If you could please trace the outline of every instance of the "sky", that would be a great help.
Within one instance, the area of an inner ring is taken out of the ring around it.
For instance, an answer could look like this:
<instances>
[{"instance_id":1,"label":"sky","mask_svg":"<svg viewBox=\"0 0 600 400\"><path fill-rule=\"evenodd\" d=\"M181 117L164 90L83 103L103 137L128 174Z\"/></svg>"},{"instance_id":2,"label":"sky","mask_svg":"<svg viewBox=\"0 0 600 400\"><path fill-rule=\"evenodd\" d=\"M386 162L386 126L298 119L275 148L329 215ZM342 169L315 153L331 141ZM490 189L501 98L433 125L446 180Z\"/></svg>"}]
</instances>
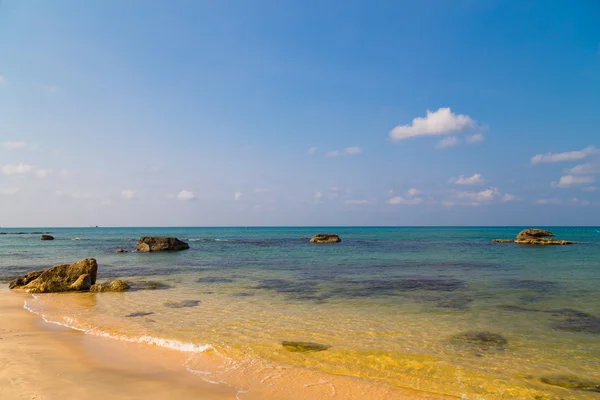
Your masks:
<instances>
[{"instance_id":1,"label":"sky","mask_svg":"<svg viewBox=\"0 0 600 400\"><path fill-rule=\"evenodd\" d=\"M600 0L557 0L287 1L63 1L0 1L0 226L174 226L501 225L600 225Z\"/></svg>"}]
</instances>

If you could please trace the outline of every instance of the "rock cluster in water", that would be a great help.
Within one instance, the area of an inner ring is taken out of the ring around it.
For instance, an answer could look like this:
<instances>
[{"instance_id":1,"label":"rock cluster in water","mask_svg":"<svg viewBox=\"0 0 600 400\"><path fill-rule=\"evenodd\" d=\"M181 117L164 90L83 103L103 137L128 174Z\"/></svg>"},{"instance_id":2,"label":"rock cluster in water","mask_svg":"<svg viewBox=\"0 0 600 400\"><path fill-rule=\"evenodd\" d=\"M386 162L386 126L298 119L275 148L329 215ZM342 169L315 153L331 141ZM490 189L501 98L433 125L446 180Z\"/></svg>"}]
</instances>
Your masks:
<instances>
[{"instance_id":1,"label":"rock cluster in water","mask_svg":"<svg viewBox=\"0 0 600 400\"><path fill-rule=\"evenodd\" d=\"M122 292L131 289L129 285L123 281L117 279L109 283L99 284L95 284L91 286L90 291L93 292Z\"/></svg>"},{"instance_id":2,"label":"rock cluster in water","mask_svg":"<svg viewBox=\"0 0 600 400\"><path fill-rule=\"evenodd\" d=\"M315 234L310 240L310 242L315 243L336 243L341 242L341 238L338 235L334 234Z\"/></svg>"},{"instance_id":3,"label":"rock cluster in water","mask_svg":"<svg viewBox=\"0 0 600 400\"><path fill-rule=\"evenodd\" d=\"M146 237L142 237L138 240L137 245L137 252L175 251L184 250L190 248L189 244L178 239L174 237L158 236L148 236Z\"/></svg>"},{"instance_id":4,"label":"rock cluster in water","mask_svg":"<svg viewBox=\"0 0 600 400\"><path fill-rule=\"evenodd\" d=\"M517 236L515 240L509 239L494 239L493 242L498 243L512 243L532 245L563 245L574 244L575 242L563 240L559 240L551 238L554 234L551 231L539 229L527 229L520 232Z\"/></svg>"}]
</instances>

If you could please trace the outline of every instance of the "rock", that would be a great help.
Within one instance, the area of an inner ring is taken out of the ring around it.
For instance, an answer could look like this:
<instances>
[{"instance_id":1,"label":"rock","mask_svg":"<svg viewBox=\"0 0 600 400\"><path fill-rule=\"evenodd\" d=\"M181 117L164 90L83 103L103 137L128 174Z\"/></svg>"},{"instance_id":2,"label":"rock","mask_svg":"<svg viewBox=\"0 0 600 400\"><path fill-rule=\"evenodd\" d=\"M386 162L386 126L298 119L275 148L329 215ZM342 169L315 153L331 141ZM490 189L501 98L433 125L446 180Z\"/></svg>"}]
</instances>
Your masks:
<instances>
[{"instance_id":1,"label":"rock","mask_svg":"<svg viewBox=\"0 0 600 400\"><path fill-rule=\"evenodd\" d=\"M40 271L35 271L27 273L25 276L17 278L9 283L9 289L13 289L21 287L26 285L32 281L38 278L44 271L42 270Z\"/></svg>"},{"instance_id":2,"label":"rock","mask_svg":"<svg viewBox=\"0 0 600 400\"><path fill-rule=\"evenodd\" d=\"M122 292L131 289L129 285L123 281L118 279L106 284L96 284L91 286L90 291L93 292Z\"/></svg>"},{"instance_id":3,"label":"rock","mask_svg":"<svg viewBox=\"0 0 600 400\"><path fill-rule=\"evenodd\" d=\"M136 312L129 314L125 316L127 318L138 317L150 315L154 314L154 312Z\"/></svg>"},{"instance_id":4,"label":"rock","mask_svg":"<svg viewBox=\"0 0 600 400\"><path fill-rule=\"evenodd\" d=\"M197 300L183 300L185 301L175 302L165 302L164 305L165 307L174 308L180 308L195 307L199 305L201 301Z\"/></svg>"},{"instance_id":5,"label":"rock","mask_svg":"<svg viewBox=\"0 0 600 400\"><path fill-rule=\"evenodd\" d=\"M454 336L450 339L455 343L460 344L466 344L476 346L483 350L494 349L502 350L508 344L508 340L502 336L502 335L486 331L469 331Z\"/></svg>"},{"instance_id":6,"label":"rock","mask_svg":"<svg viewBox=\"0 0 600 400\"><path fill-rule=\"evenodd\" d=\"M539 380L543 383L564 388L571 389L575 389L584 391L595 392L600 392L600 382L595 382L568 375L569 376L555 376L543 377Z\"/></svg>"},{"instance_id":7,"label":"rock","mask_svg":"<svg viewBox=\"0 0 600 400\"><path fill-rule=\"evenodd\" d=\"M138 240L137 245L137 251L140 252L174 251L189 249L189 244L186 243L176 238L172 237L158 237L142 237Z\"/></svg>"},{"instance_id":8,"label":"rock","mask_svg":"<svg viewBox=\"0 0 600 400\"><path fill-rule=\"evenodd\" d=\"M127 251L127 250L120 248L115 251L118 253L126 253Z\"/></svg>"},{"instance_id":9,"label":"rock","mask_svg":"<svg viewBox=\"0 0 600 400\"><path fill-rule=\"evenodd\" d=\"M24 277L19 278L11 283L13 289L17 288L21 288L33 293L43 293L72 291L87 290L96 282L97 268L98 268L96 260L92 258L87 258L72 264L64 264L54 266L44 271L34 279L30 280L26 283L28 275L32 277L40 271L30 273ZM18 282L25 283L21 286ZM81 275L89 275L86 277Z\"/></svg>"},{"instance_id":10,"label":"rock","mask_svg":"<svg viewBox=\"0 0 600 400\"><path fill-rule=\"evenodd\" d=\"M554 234L551 231L539 229L527 229L522 231L517 235L516 240L502 239L495 239L491 241L497 243L512 243L532 245L563 245L574 244L575 242L568 241L564 240L559 240L551 238Z\"/></svg>"},{"instance_id":11,"label":"rock","mask_svg":"<svg viewBox=\"0 0 600 400\"><path fill-rule=\"evenodd\" d=\"M132 290L160 290L169 289L172 287L169 285L161 282L153 281L138 281L136 282L131 282L130 281Z\"/></svg>"},{"instance_id":12,"label":"rock","mask_svg":"<svg viewBox=\"0 0 600 400\"><path fill-rule=\"evenodd\" d=\"M40 239L43 240L54 240L54 237L53 236L44 234L45 235L41 235Z\"/></svg>"},{"instance_id":13,"label":"rock","mask_svg":"<svg viewBox=\"0 0 600 400\"><path fill-rule=\"evenodd\" d=\"M291 352L312 352L323 351L328 349L332 346L317 343L307 342L284 341L280 344L287 350Z\"/></svg>"},{"instance_id":14,"label":"rock","mask_svg":"<svg viewBox=\"0 0 600 400\"><path fill-rule=\"evenodd\" d=\"M311 243L336 243L341 242L341 240L339 236L335 234L318 234L313 236L310 240Z\"/></svg>"}]
</instances>

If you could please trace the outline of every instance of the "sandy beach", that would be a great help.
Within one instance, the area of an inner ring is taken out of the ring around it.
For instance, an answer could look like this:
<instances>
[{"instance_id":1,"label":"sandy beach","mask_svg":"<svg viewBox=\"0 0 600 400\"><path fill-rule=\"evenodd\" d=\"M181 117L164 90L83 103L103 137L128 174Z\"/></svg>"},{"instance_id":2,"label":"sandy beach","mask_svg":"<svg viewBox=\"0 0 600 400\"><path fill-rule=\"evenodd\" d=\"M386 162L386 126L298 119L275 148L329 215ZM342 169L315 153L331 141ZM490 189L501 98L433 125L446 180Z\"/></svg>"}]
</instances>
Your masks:
<instances>
[{"instance_id":1,"label":"sandy beach","mask_svg":"<svg viewBox=\"0 0 600 400\"><path fill-rule=\"evenodd\" d=\"M236 399L236 393L233 389L220 385L209 384L186 374L182 367L184 355L175 351L96 337L48 323L23 308L24 301L29 294L0 291L0 398L4 400L23 399L37 400L90 399L164 399L168 398L217 400Z\"/></svg>"}]
</instances>

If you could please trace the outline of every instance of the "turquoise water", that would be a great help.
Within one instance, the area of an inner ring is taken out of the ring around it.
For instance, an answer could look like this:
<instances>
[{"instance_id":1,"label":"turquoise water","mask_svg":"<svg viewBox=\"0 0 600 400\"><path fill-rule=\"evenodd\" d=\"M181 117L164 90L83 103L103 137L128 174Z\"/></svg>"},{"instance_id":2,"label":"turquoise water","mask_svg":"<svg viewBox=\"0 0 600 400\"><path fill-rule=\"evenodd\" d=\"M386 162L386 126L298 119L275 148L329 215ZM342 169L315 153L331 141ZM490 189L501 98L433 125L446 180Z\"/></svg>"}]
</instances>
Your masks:
<instances>
[{"instance_id":1,"label":"turquoise water","mask_svg":"<svg viewBox=\"0 0 600 400\"><path fill-rule=\"evenodd\" d=\"M599 398L597 392L562 388L541 382L544 377L568 375L600 382L600 227L549 227L557 238L578 241L577 245L538 247L491 243L494 238L514 238L522 227L341 228L113 228L1 229L0 232L51 230L55 241L39 241L39 235L0 235L0 279L5 282L26 272L90 257L99 260L99 282L116 278L132 281L155 281L168 285L167 289L116 294L56 294L39 296L27 306L52 321L100 335L167 346L191 353L186 368L206 380L226 382L247 393L262 393L273 398L289 398L289 383L306 380L293 395L299 398L341 397L345 386L354 387L352 393L369 393L368 398L396 398L395 388L407 388L472 399L520 399ZM137 238L149 235L175 236L190 243L190 250L174 253L114 253L118 247L134 251ZM281 347L282 340L299 340L328 344L332 348L318 353L290 353ZM456 340L457 334L486 331L501 335L508 343L500 345ZM323 232L338 233L342 238L341 244L317 245L307 242L311 235ZM286 373L270 374L277 367ZM147 314L139 317L127 317L135 313Z\"/></svg>"}]
</instances>

